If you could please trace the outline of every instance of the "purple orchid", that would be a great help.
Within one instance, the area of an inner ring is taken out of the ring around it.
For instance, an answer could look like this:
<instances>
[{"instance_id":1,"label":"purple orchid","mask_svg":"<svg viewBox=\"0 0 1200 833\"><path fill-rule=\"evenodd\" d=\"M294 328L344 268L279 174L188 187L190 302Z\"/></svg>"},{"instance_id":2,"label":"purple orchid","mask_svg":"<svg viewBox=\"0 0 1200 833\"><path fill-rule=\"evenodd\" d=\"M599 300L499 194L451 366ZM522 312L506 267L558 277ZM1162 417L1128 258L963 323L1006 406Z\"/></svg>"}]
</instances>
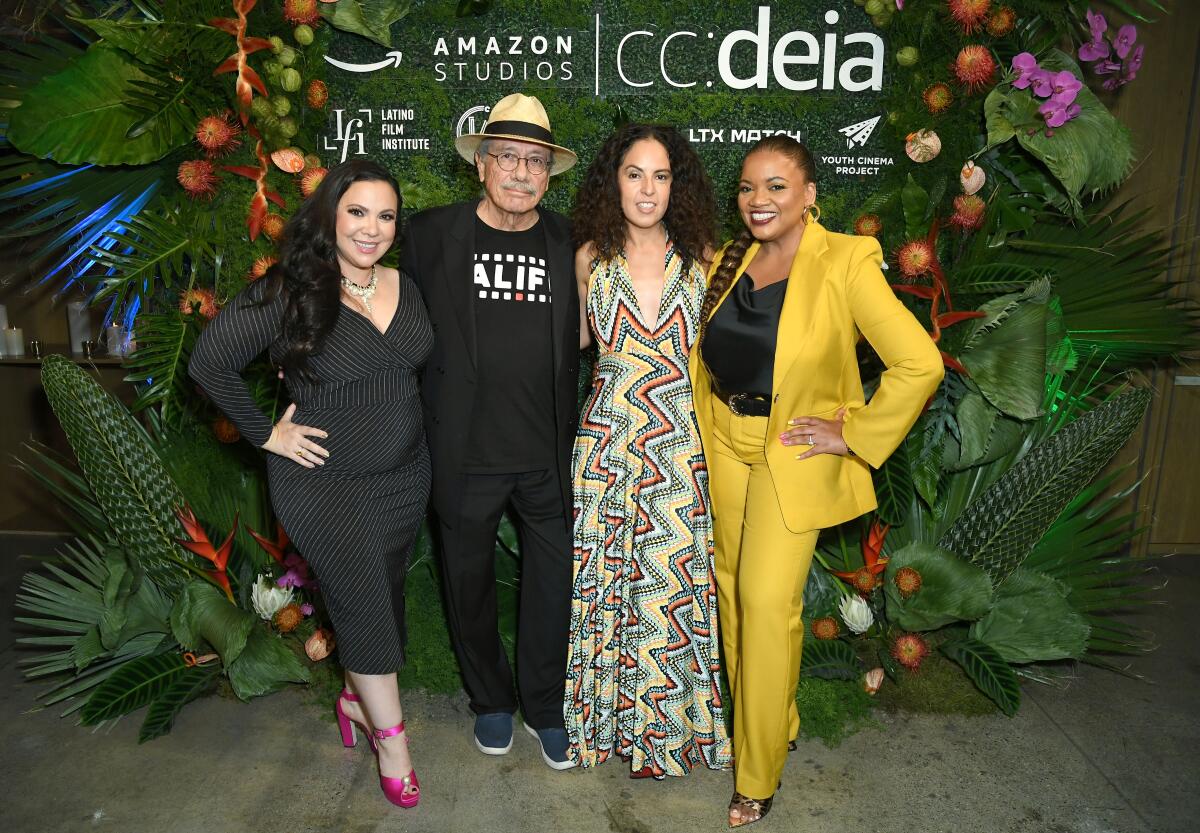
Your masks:
<instances>
[{"instance_id":1,"label":"purple orchid","mask_svg":"<svg viewBox=\"0 0 1200 833\"><path fill-rule=\"evenodd\" d=\"M1121 63L1106 59L1097 63L1093 68L1097 75L1106 75L1118 73L1121 68Z\"/></svg>"},{"instance_id":2,"label":"purple orchid","mask_svg":"<svg viewBox=\"0 0 1200 833\"><path fill-rule=\"evenodd\" d=\"M1069 71L1064 70L1051 75L1052 97L1067 103L1073 102L1082 86L1082 81Z\"/></svg>"},{"instance_id":3,"label":"purple orchid","mask_svg":"<svg viewBox=\"0 0 1200 833\"><path fill-rule=\"evenodd\" d=\"M310 616L314 613L314 608L312 604L306 602L306 603L301 604L300 608L301 612L304 616Z\"/></svg>"},{"instance_id":4,"label":"purple orchid","mask_svg":"<svg viewBox=\"0 0 1200 833\"><path fill-rule=\"evenodd\" d=\"M1116 37L1113 42L1114 49L1120 59L1125 59L1129 53L1137 37L1137 31L1135 25L1127 24L1119 29Z\"/></svg>"},{"instance_id":5,"label":"purple orchid","mask_svg":"<svg viewBox=\"0 0 1200 833\"><path fill-rule=\"evenodd\" d=\"M1030 78L1034 95L1043 98L1047 97L1053 94L1054 90L1053 83L1054 73L1044 69L1039 68L1031 74Z\"/></svg>"},{"instance_id":6,"label":"purple orchid","mask_svg":"<svg viewBox=\"0 0 1200 833\"><path fill-rule=\"evenodd\" d=\"M289 587L300 588L315 586L315 582L311 578L309 567L303 558L298 553L290 552L284 558L284 565L287 569L283 576L276 580L277 586L285 588Z\"/></svg>"},{"instance_id":7,"label":"purple orchid","mask_svg":"<svg viewBox=\"0 0 1200 833\"><path fill-rule=\"evenodd\" d=\"M1045 119L1048 128L1056 128L1061 126L1078 115L1081 109L1079 105L1073 102L1074 93L1069 100L1054 95L1041 105L1038 111Z\"/></svg>"},{"instance_id":8,"label":"purple orchid","mask_svg":"<svg viewBox=\"0 0 1200 833\"><path fill-rule=\"evenodd\" d=\"M1028 52L1021 52L1012 59L1012 69L1017 73L1017 77L1012 81L1012 86L1017 89L1027 89L1032 82L1032 77L1039 69L1035 56Z\"/></svg>"},{"instance_id":9,"label":"purple orchid","mask_svg":"<svg viewBox=\"0 0 1200 833\"><path fill-rule=\"evenodd\" d=\"M1103 15L1094 13L1089 9L1086 14L1092 40L1080 46L1078 53L1080 60L1087 62L1095 61L1108 56L1110 51L1110 47L1104 35L1108 28L1107 23Z\"/></svg>"}]
</instances>

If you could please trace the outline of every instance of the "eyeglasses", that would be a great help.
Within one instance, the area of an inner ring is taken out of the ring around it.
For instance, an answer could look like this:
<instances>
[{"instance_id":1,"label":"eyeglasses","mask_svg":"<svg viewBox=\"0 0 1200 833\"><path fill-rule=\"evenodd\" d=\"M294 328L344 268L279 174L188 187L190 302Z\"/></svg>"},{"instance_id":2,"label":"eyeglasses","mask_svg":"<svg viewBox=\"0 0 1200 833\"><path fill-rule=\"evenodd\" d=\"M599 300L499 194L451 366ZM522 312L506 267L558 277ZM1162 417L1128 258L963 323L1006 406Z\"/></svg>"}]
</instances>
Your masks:
<instances>
[{"instance_id":1,"label":"eyeglasses","mask_svg":"<svg viewBox=\"0 0 1200 833\"><path fill-rule=\"evenodd\" d=\"M543 173L548 169L549 163L545 157L539 156L531 156L523 157L511 152L505 152L498 154L488 152L487 155L494 158L499 168L506 172L511 172L516 170L520 161L525 161L527 170L530 174L539 175Z\"/></svg>"}]
</instances>

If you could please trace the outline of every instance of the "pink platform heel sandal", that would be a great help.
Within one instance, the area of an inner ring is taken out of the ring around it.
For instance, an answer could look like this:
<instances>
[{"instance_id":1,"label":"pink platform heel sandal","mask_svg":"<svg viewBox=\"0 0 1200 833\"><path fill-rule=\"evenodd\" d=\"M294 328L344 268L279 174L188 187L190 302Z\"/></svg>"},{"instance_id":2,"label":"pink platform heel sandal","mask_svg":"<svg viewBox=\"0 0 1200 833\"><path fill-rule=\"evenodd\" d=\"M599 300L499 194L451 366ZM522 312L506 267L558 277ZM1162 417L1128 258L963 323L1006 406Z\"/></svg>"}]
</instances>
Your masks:
<instances>
[{"instance_id":1,"label":"pink platform heel sandal","mask_svg":"<svg viewBox=\"0 0 1200 833\"><path fill-rule=\"evenodd\" d=\"M335 711L343 744L347 748L354 747L357 742L356 725L362 725L366 729L365 724L358 724L346 715L342 706L342 701L358 703L361 698L344 688L335 704ZM372 750L375 751L375 740L368 730L366 737Z\"/></svg>"},{"instance_id":2,"label":"pink platform heel sandal","mask_svg":"<svg viewBox=\"0 0 1200 833\"><path fill-rule=\"evenodd\" d=\"M414 766L407 775L400 778L387 777L380 774L379 778L382 791L387 799L392 803L403 808L411 808L416 806L420 801L419 783ZM387 729L375 729L373 734L375 739L379 742L391 737L399 735L405 732L405 725L403 721L399 724ZM410 793L405 791L412 787L417 791ZM407 745L407 736L403 739Z\"/></svg>"}]
</instances>

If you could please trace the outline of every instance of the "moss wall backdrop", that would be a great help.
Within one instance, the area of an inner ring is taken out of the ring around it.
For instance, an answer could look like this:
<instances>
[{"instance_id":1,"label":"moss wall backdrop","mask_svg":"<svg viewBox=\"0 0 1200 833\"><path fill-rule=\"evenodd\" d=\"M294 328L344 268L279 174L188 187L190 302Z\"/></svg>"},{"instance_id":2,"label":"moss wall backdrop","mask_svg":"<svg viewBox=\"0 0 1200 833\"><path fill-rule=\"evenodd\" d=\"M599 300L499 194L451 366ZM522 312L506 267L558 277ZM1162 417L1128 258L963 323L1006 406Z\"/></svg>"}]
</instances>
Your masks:
<instances>
[{"instance_id":1,"label":"moss wall backdrop","mask_svg":"<svg viewBox=\"0 0 1200 833\"><path fill-rule=\"evenodd\" d=\"M323 44L331 98L328 130L322 138L321 154L329 164L359 153L384 161L409 187L411 209L467 198L478 191L474 172L453 151L454 135L481 129L491 104L513 91L536 95L547 107L557 141L579 153L583 164L554 181L545 204L566 212L587 164L616 123L623 119L668 123L686 132L709 169L723 206L728 206L744 150L760 135L783 130L806 142L818 157L822 210L836 229L852 221L856 206L904 167L903 139L908 130L886 105L894 80L892 47L860 6L848 0L768 5L740 0L703 7L612 0L596 3L548 2L496 4L482 16L458 18L451 3L419 2L391 30L389 46L335 30ZM970 149L967 141L961 154L946 154L955 170Z\"/></svg>"}]
</instances>

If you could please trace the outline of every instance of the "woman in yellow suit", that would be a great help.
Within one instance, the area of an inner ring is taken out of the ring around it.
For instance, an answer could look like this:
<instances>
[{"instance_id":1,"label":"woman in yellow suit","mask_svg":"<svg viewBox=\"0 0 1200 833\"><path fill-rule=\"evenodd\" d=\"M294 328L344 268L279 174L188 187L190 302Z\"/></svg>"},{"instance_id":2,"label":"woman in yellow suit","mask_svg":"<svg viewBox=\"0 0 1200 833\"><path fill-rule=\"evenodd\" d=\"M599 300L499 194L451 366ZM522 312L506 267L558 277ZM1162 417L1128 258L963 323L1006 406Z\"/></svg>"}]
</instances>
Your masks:
<instances>
[{"instance_id":1,"label":"woman in yellow suit","mask_svg":"<svg viewBox=\"0 0 1200 833\"><path fill-rule=\"evenodd\" d=\"M731 828L757 821L768 812L799 720L794 699L802 645L802 596L819 530L847 521L877 507L869 468L881 466L906 435L943 376L941 356L926 332L895 296L880 271L881 251L876 239L831 233L819 225L813 157L801 143L780 134L754 144L744 160L738 194L739 211L747 228L716 257L701 315L706 324L699 350L692 351L690 369L696 413L710 475L722 644L734 708L735 792L728 811ZM866 404L854 351L861 332L887 365L875 395Z\"/></svg>"}]
</instances>

